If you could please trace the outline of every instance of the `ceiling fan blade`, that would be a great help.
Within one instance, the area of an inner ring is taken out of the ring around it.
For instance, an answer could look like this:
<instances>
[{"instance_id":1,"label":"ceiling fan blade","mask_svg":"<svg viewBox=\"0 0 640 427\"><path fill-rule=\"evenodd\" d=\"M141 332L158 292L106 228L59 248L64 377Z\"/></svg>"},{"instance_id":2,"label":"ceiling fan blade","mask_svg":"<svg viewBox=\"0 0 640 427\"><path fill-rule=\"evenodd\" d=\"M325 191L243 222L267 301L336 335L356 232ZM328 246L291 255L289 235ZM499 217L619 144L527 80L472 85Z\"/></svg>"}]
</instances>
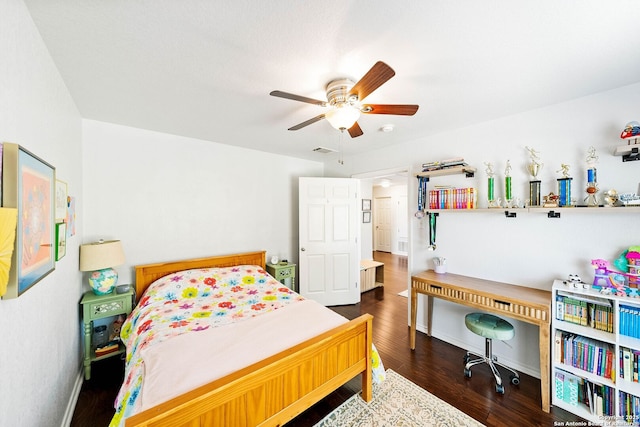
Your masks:
<instances>
[{"instance_id":1,"label":"ceiling fan blade","mask_svg":"<svg viewBox=\"0 0 640 427\"><path fill-rule=\"evenodd\" d=\"M410 116L414 115L417 111L419 107L418 105L397 105L375 104L366 104L361 106L361 112L367 114L380 114L403 115Z\"/></svg>"},{"instance_id":2,"label":"ceiling fan blade","mask_svg":"<svg viewBox=\"0 0 640 427\"><path fill-rule=\"evenodd\" d=\"M288 129L289 131L293 131L298 130L309 125L321 120L325 118L325 114L321 114L313 118L294 126Z\"/></svg>"},{"instance_id":3,"label":"ceiling fan blade","mask_svg":"<svg viewBox=\"0 0 640 427\"><path fill-rule=\"evenodd\" d=\"M323 106L323 107L327 105L327 102L306 97L285 92L276 90L270 92L271 97L272 96L284 98L316 105Z\"/></svg>"},{"instance_id":4,"label":"ceiling fan blade","mask_svg":"<svg viewBox=\"0 0 640 427\"><path fill-rule=\"evenodd\" d=\"M355 138L364 134L362 130L357 122L355 122L353 126L347 130L352 138Z\"/></svg>"},{"instance_id":5,"label":"ceiling fan blade","mask_svg":"<svg viewBox=\"0 0 640 427\"><path fill-rule=\"evenodd\" d=\"M382 61L378 61L352 88L348 95L357 95L359 100L361 101L383 84L395 75L395 71Z\"/></svg>"}]
</instances>

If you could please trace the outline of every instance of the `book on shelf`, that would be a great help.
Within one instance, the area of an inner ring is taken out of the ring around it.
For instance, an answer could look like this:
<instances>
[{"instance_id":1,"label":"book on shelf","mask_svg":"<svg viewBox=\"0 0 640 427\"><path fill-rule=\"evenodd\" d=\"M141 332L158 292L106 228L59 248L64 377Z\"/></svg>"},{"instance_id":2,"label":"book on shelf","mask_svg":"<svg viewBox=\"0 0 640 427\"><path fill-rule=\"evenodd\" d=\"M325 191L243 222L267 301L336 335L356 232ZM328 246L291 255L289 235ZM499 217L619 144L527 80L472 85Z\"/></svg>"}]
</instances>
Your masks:
<instances>
[{"instance_id":1,"label":"book on shelf","mask_svg":"<svg viewBox=\"0 0 640 427\"><path fill-rule=\"evenodd\" d=\"M96 356L101 356L115 352L119 350L119 340L108 341L105 345L96 348L95 351Z\"/></svg>"},{"instance_id":2,"label":"book on shelf","mask_svg":"<svg viewBox=\"0 0 640 427\"><path fill-rule=\"evenodd\" d=\"M615 409L615 389L611 387L593 382L580 376L556 368L554 375L554 395L557 400L560 400L572 406L584 406L591 414L600 416L609 415L614 415Z\"/></svg>"},{"instance_id":3,"label":"book on shelf","mask_svg":"<svg viewBox=\"0 0 640 427\"><path fill-rule=\"evenodd\" d=\"M464 188L459 188L440 186L429 191L428 196L428 203L429 209L475 209L476 205L475 201L476 197L476 189L472 187Z\"/></svg>"},{"instance_id":4,"label":"book on shelf","mask_svg":"<svg viewBox=\"0 0 640 427\"><path fill-rule=\"evenodd\" d=\"M619 312L620 334L631 337L636 338L640 338L640 307L631 306L620 304L620 308Z\"/></svg>"},{"instance_id":5,"label":"book on shelf","mask_svg":"<svg viewBox=\"0 0 640 427\"><path fill-rule=\"evenodd\" d=\"M620 417L624 420L628 420L630 425L638 425L638 421L640 421L640 397L627 393L623 391L620 391L619 399ZM631 423L635 421L635 424Z\"/></svg>"},{"instance_id":6,"label":"book on shelf","mask_svg":"<svg viewBox=\"0 0 640 427\"><path fill-rule=\"evenodd\" d=\"M556 296L556 306L555 315L556 319L571 323L589 327L607 332L613 332L613 311L612 306L604 302L601 304L594 301L589 301L558 293Z\"/></svg>"},{"instance_id":7,"label":"book on shelf","mask_svg":"<svg viewBox=\"0 0 640 427\"><path fill-rule=\"evenodd\" d=\"M466 166L468 165L463 158L453 158L451 159L447 159L439 161L427 162L422 164L422 171L427 172L431 171L451 168L459 166Z\"/></svg>"},{"instance_id":8,"label":"book on shelf","mask_svg":"<svg viewBox=\"0 0 640 427\"><path fill-rule=\"evenodd\" d=\"M561 349L559 362L582 370L604 378L615 380L615 370L613 353L614 349L612 345L587 337L564 332L560 330L560 335L556 334L555 340L560 340L559 345Z\"/></svg>"},{"instance_id":9,"label":"book on shelf","mask_svg":"<svg viewBox=\"0 0 640 427\"><path fill-rule=\"evenodd\" d=\"M557 370L556 369L554 378L555 390L555 395L558 400L563 400L564 402L564 373L561 371Z\"/></svg>"},{"instance_id":10,"label":"book on shelf","mask_svg":"<svg viewBox=\"0 0 640 427\"><path fill-rule=\"evenodd\" d=\"M620 367L619 378L625 381L639 383L639 375L638 368L640 355L640 351L632 349L625 347L620 347Z\"/></svg>"}]
</instances>

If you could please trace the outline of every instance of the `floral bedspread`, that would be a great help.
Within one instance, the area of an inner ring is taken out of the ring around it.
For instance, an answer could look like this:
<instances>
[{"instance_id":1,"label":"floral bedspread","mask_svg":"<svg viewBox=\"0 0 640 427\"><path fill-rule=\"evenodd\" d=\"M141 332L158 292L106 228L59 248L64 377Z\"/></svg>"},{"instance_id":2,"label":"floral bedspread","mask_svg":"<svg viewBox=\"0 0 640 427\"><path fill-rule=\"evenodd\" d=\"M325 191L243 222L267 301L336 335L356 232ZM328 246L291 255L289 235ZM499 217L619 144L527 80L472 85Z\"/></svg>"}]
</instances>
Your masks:
<instances>
[{"instance_id":1,"label":"floral bedspread","mask_svg":"<svg viewBox=\"0 0 640 427\"><path fill-rule=\"evenodd\" d=\"M198 332L261 315L298 301L305 299L283 285L258 266L245 265L236 267L196 269L171 274L160 279L150 286L122 327L121 338L127 349L124 381L115 402L116 413L111 422L111 427L124 425L124 419L137 412L140 405L139 398L143 384L144 362L140 354L143 349L181 334ZM384 369L375 348L373 352L374 381L381 381L384 377Z\"/></svg>"}]
</instances>

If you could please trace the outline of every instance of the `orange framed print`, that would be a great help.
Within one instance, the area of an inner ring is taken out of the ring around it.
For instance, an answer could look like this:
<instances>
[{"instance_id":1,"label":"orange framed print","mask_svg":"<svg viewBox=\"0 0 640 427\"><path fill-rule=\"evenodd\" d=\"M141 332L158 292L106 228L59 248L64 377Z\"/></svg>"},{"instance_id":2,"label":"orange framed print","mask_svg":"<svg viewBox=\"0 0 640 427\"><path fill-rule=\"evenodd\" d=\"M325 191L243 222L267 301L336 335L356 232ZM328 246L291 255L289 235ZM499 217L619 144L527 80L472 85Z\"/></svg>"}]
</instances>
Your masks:
<instances>
[{"instance_id":1,"label":"orange framed print","mask_svg":"<svg viewBox=\"0 0 640 427\"><path fill-rule=\"evenodd\" d=\"M7 290L3 298L17 298L55 269L55 251L56 247L55 234L55 168L51 165L20 146L12 143L3 143L2 158L3 168L2 191L2 207L14 208L18 210L15 250L12 259Z\"/></svg>"}]
</instances>

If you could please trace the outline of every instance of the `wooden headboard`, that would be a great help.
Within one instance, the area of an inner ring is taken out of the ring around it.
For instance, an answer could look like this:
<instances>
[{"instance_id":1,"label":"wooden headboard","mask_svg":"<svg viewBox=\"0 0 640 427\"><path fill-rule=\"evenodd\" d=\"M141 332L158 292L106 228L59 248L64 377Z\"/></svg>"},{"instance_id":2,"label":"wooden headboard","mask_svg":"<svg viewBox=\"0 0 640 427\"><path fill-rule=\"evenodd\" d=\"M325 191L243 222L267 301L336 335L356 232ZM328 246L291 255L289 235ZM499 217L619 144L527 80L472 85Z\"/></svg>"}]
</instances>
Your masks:
<instances>
[{"instance_id":1,"label":"wooden headboard","mask_svg":"<svg viewBox=\"0 0 640 427\"><path fill-rule=\"evenodd\" d=\"M265 269L265 263L266 251L259 251L255 252L251 252L192 259L135 266L136 290L136 302L140 299L147 287L156 280L169 274L184 270L209 267L226 267L238 265L258 265Z\"/></svg>"}]
</instances>

